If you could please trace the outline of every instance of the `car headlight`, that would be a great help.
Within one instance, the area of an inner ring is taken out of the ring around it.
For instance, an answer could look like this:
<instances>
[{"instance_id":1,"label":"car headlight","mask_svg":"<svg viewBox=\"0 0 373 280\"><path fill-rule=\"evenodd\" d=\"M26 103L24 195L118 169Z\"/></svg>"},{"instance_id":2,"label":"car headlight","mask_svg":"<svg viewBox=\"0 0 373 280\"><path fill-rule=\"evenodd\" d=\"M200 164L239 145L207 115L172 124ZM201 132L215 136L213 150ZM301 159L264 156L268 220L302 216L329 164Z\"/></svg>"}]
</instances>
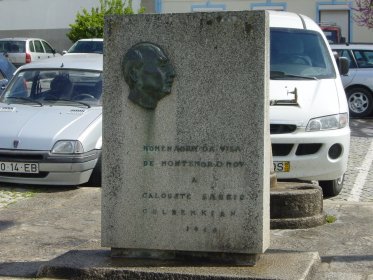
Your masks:
<instances>
[{"instance_id":1,"label":"car headlight","mask_svg":"<svg viewBox=\"0 0 373 280\"><path fill-rule=\"evenodd\" d=\"M346 127L348 124L348 114L346 113L341 113L343 114L339 114L327 116L311 119L308 123L307 128L306 126L306 131L316 131L327 130L338 129Z\"/></svg>"},{"instance_id":2,"label":"car headlight","mask_svg":"<svg viewBox=\"0 0 373 280\"><path fill-rule=\"evenodd\" d=\"M60 154L70 154L83 153L84 151L83 146L80 141L74 140L59 140L61 141L57 141L53 147L51 152L53 153Z\"/></svg>"}]
</instances>

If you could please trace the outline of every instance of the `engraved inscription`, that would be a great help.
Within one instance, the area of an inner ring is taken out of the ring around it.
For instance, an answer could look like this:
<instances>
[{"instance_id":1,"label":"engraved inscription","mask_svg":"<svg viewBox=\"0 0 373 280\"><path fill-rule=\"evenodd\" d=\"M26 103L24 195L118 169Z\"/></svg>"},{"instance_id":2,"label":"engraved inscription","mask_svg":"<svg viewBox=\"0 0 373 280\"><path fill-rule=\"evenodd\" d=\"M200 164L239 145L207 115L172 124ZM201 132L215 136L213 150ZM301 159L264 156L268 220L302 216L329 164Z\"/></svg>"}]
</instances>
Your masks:
<instances>
[{"instance_id":1,"label":"engraved inscription","mask_svg":"<svg viewBox=\"0 0 373 280\"><path fill-rule=\"evenodd\" d=\"M149 186L139 186L143 190L150 189L139 194L144 201L142 212L142 216L149 218L156 216L160 218L173 219L192 218L181 228L186 232L190 234L211 234L220 232L219 222L231 220L246 215L238 210L242 208L239 204L244 203L251 199L250 194L235 191L236 188L231 186L229 190L220 189L219 180L216 171L226 169L239 170L246 167L247 163L242 160L241 154L244 150L238 145L152 145L148 144L141 146L144 154L143 166L148 169L158 168L167 169L172 169L193 168L193 170L203 169L206 170L215 170L213 174L209 177L193 174L184 183L189 182L190 185L178 186L178 191L175 192L157 189L156 190ZM195 187L199 188L197 192L192 191ZM211 182L204 183L207 178Z\"/></svg>"}]
</instances>

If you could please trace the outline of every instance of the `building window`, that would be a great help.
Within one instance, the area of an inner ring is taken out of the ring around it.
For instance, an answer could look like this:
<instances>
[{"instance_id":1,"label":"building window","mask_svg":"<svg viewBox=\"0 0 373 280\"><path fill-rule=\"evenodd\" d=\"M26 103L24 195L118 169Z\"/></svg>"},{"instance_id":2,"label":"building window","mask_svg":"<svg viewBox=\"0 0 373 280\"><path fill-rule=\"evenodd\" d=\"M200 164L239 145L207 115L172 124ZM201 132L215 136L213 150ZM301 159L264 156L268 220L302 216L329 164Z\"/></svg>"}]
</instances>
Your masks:
<instances>
[{"instance_id":1,"label":"building window","mask_svg":"<svg viewBox=\"0 0 373 280\"><path fill-rule=\"evenodd\" d=\"M253 10L269 10L286 11L287 9L287 3L283 2L272 2L269 0L268 0L264 2L266 3L253 3L250 5L250 9Z\"/></svg>"},{"instance_id":2,"label":"building window","mask_svg":"<svg viewBox=\"0 0 373 280\"><path fill-rule=\"evenodd\" d=\"M204 4L193 4L191 7L191 11L194 12L205 12L218 11L222 11L226 10L226 5L224 4L214 4L210 2L212 1L208 1Z\"/></svg>"}]
</instances>

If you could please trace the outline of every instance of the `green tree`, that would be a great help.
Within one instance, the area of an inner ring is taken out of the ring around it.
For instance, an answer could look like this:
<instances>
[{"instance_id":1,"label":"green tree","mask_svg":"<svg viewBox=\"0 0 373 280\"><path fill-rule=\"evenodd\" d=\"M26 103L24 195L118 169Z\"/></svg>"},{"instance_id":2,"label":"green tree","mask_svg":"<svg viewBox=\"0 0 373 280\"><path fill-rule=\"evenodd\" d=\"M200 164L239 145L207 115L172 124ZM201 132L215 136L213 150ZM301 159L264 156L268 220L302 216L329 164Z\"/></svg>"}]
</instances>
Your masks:
<instances>
[{"instance_id":1,"label":"green tree","mask_svg":"<svg viewBox=\"0 0 373 280\"><path fill-rule=\"evenodd\" d=\"M103 38L104 22L104 16L107 15L118 14L116 15L130 14L134 14L132 7L132 0L125 1L119 0L100 0L100 6L91 8L90 12L85 8L80 12L78 12L76 16L75 23L69 25L71 29L67 34L67 36L73 43L80 39L91 38ZM141 13L145 12L143 6L137 13Z\"/></svg>"}]
</instances>

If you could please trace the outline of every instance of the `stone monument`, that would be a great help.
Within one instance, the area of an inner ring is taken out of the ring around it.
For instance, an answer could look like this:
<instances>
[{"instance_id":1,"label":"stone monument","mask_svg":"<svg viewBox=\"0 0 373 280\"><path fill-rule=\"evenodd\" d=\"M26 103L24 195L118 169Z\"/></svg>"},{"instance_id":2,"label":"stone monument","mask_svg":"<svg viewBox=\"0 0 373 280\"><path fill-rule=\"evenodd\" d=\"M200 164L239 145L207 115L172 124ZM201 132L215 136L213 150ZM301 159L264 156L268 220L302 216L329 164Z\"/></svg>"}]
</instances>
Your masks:
<instances>
[{"instance_id":1,"label":"stone monument","mask_svg":"<svg viewBox=\"0 0 373 280\"><path fill-rule=\"evenodd\" d=\"M233 258L239 263L250 263L250 257L263 253L268 248L270 223L269 206L270 166L268 101L269 37L268 16L265 11L230 12L113 16L107 17L105 22L103 146L102 227L102 246L112 248L112 256L147 257L164 258L181 256L204 257L225 261Z\"/></svg>"}]
</instances>

